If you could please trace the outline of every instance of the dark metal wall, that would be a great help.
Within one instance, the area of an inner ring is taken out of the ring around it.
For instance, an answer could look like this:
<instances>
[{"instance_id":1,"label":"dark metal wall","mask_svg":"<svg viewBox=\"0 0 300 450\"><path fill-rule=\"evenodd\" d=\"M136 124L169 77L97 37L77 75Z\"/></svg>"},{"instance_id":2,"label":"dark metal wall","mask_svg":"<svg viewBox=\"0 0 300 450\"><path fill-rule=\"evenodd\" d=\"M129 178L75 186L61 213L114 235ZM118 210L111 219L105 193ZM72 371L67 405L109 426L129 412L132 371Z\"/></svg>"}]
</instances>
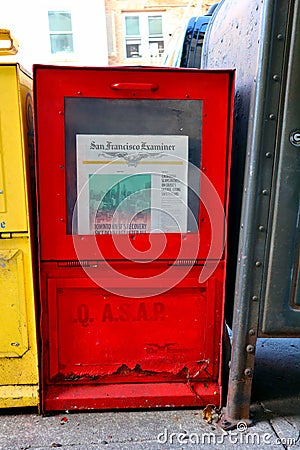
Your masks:
<instances>
[{"instance_id":1,"label":"dark metal wall","mask_svg":"<svg viewBox=\"0 0 300 450\"><path fill-rule=\"evenodd\" d=\"M300 307L298 282L299 272L299 228L300 156L299 151L300 131L299 72L300 22L299 0L222 0L208 27L204 42L202 68L236 68L235 119L233 138L233 156L229 218L229 263L227 293L227 306L230 310L234 299L232 356L229 383L226 426L231 426L235 420L248 419L257 336L300 336Z\"/></svg>"},{"instance_id":2,"label":"dark metal wall","mask_svg":"<svg viewBox=\"0 0 300 450\"><path fill-rule=\"evenodd\" d=\"M236 69L236 80L234 114L234 126L232 147L231 186L228 225L228 273L227 277L226 314L227 321L231 326L232 318L236 267L241 206L243 188L244 170L250 111L250 102L255 86L254 80L257 74L258 62L260 24L262 12L262 2L254 2L258 5L253 8L253 0L222 0L217 8L206 31L202 57L202 68L219 68L230 67Z\"/></svg>"}]
</instances>

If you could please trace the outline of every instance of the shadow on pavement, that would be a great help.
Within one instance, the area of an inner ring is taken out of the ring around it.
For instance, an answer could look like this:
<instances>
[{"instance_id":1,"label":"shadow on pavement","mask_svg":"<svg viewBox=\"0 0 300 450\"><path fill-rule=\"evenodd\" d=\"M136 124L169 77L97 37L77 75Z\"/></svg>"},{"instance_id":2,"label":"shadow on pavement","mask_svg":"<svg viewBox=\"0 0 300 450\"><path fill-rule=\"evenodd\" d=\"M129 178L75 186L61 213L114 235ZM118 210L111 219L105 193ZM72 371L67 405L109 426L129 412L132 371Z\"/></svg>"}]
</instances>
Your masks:
<instances>
[{"instance_id":1,"label":"shadow on pavement","mask_svg":"<svg viewBox=\"0 0 300 450\"><path fill-rule=\"evenodd\" d=\"M300 415L300 339L293 338L272 338L266 339L260 338L257 342L256 360L252 390L252 403L257 403L261 404L265 413L272 416L291 416Z\"/></svg>"}]
</instances>

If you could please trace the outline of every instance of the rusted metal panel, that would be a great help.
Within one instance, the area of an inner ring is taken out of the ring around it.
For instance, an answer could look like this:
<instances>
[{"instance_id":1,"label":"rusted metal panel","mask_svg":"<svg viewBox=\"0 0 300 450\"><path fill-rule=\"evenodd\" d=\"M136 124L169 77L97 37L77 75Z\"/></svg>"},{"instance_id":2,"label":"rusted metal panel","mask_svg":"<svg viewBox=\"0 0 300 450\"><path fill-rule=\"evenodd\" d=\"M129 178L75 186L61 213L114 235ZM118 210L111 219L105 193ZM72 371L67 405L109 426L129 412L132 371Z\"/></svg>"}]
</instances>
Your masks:
<instances>
[{"instance_id":1,"label":"rusted metal panel","mask_svg":"<svg viewBox=\"0 0 300 450\"><path fill-rule=\"evenodd\" d=\"M93 407L106 408L174 406L191 406L209 403L219 404L221 396L220 373L221 356L219 344L223 332L222 321L223 314L219 299L223 296L224 268L222 263L210 280L198 287L194 287L200 268L194 270L177 288L159 296L140 298L128 298L107 292L88 279L81 268L68 268L63 274L53 262L43 266L43 285L47 287L47 295L42 298L42 338L44 342L44 409L57 409L88 408ZM143 397L148 388L150 393L155 391L155 397ZM149 274L147 265L142 269ZM96 395L92 402L89 395ZM138 272L139 268L130 268Z\"/></svg>"},{"instance_id":2,"label":"rusted metal panel","mask_svg":"<svg viewBox=\"0 0 300 450\"><path fill-rule=\"evenodd\" d=\"M173 379L206 379L215 373L218 355L209 354L212 348L205 331L209 325L208 321L213 319L210 307L215 300L215 295L221 295L220 291L216 291L217 286L203 285L199 288L184 288L170 291L159 296L132 300L103 291L85 280L67 279L50 279L47 284L53 305L49 312L48 320L52 335L50 346L50 379L68 381L75 380L95 380L107 382L110 377L116 380L150 378L163 379L167 376ZM52 351L52 345L60 351ZM210 283L216 284L216 279Z\"/></svg>"}]
</instances>

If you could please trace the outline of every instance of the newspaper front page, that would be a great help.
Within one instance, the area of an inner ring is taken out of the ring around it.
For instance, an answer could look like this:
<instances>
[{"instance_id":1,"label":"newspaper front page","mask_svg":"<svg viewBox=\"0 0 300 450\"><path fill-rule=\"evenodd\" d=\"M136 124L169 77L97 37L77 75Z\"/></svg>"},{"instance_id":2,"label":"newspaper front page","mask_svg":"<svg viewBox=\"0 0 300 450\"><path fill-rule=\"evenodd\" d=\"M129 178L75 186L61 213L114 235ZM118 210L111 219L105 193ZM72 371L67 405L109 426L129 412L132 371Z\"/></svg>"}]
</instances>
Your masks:
<instances>
[{"instance_id":1,"label":"newspaper front page","mask_svg":"<svg viewBox=\"0 0 300 450\"><path fill-rule=\"evenodd\" d=\"M116 234L139 233L183 233L187 232L188 136L176 135L96 135L76 134L77 181L77 212L78 234Z\"/></svg>"}]
</instances>

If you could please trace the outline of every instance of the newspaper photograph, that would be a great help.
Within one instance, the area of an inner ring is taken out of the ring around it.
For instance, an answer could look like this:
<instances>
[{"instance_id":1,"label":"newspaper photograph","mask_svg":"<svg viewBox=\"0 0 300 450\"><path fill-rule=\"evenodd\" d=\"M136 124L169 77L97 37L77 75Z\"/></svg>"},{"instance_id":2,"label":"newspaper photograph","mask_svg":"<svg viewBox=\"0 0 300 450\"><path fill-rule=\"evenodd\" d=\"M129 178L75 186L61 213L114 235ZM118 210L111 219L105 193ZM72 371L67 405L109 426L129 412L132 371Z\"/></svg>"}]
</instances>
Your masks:
<instances>
[{"instance_id":1,"label":"newspaper photograph","mask_svg":"<svg viewBox=\"0 0 300 450\"><path fill-rule=\"evenodd\" d=\"M188 141L188 136L167 135L89 135L77 134L76 139L77 179L77 212L78 234L174 233L184 233L187 229L187 213Z\"/></svg>"}]
</instances>

